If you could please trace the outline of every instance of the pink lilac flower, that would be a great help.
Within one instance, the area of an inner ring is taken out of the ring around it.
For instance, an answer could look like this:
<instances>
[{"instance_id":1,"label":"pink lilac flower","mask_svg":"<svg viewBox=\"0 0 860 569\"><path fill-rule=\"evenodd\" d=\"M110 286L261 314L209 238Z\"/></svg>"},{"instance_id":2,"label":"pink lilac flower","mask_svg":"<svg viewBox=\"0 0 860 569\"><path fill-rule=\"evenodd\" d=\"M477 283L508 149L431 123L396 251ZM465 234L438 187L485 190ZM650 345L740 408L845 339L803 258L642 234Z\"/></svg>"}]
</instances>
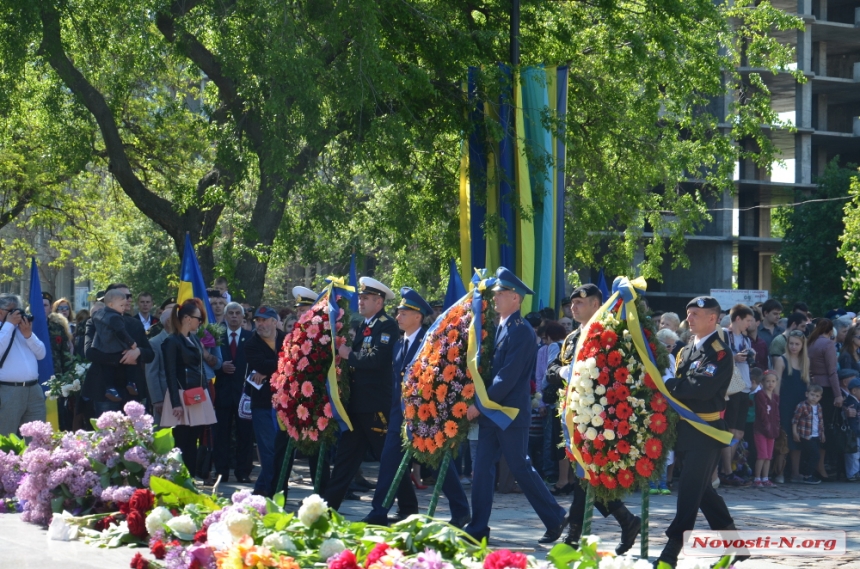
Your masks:
<instances>
[{"instance_id":1,"label":"pink lilac flower","mask_svg":"<svg viewBox=\"0 0 860 569\"><path fill-rule=\"evenodd\" d=\"M52 426L48 423L40 421L36 421L22 424L19 431L23 437L27 437L31 438L28 448L50 448L52 445L53 430Z\"/></svg>"}]
</instances>

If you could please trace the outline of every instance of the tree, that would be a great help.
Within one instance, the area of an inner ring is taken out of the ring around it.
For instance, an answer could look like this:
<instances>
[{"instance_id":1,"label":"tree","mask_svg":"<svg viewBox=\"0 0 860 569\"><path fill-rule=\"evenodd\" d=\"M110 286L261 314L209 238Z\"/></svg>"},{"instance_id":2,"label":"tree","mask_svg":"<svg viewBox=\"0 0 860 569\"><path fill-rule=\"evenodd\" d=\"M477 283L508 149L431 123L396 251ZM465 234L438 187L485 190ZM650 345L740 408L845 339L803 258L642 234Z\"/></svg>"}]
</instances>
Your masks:
<instances>
[{"instance_id":1,"label":"tree","mask_svg":"<svg viewBox=\"0 0 860 569\"><path fill-rule=\"evenodd\" d=\"M783 242L779 253L775 258L777 281L775 289L776 296L786 300L790 304L800 301L806 302L814 314L821 315L846 304L843 281L848 273L845 255L840 253L840 239L844 240L848 219L843 220L844 201L838 198L847 198L852 177L857 169L852 167L842 168L838 166L838 160L834 159L819 178L814 196L810 198L797 191L795 198L798 203L789 207L777 209L774 213L775 222L784 230ZM822 202L816 200L834 200Z\"/></svg>"},{"instance_id":2,"label":"tree","mask_svg":"<svg viewBox=\"0 0 860 569\"><path fill-rule=\"evenodd\" d=\"M190 231L207 278L215 272L215 248L223 255L220 266L254 304L261 298L267 263L292 258L305 263L322 258L337 264L355 247L397 281L433 283L456 248L458 138L468 127L461 84L467 65L486 66L482 85L487 101L498 95L500 80L493 62L507 60L509 0L291 0L173 0L1 0L0 39L4 79L16 86L27 82L26 68L49 66L58 92L69 93L99 131L89 156L93 166L107 170L138 209L170 235L180 253L185 233ZM666 250L662 235L672 235L669 252L677 255L685 233L706 218L700 196L680 191L678 181L701 169L712 188L727 188L734 161L745 154L732 140L752 137L760 150L750 157L769 165L773 151L758 125L778 122L767 104L768 94L757 73L741 77L732 71L744 55L751 66L776 71L792 62L791 49L766 36L773 29L796 27L798 20L750 0L719 7L709 0L649 0L577 2L523 0L521 39L524 64L568 63L573 71L567 123L562 125L568 138L570 186L567 254L570 264L594 265L598 245L610 244L609 267L628 267L641 240L645 220L655 229L643 273L652 276ZM713 98L738 91L740 97L728 113L705 113ZM234 208L246 214L232 217L226 232L222 216Z\"/></svg>"},{"instance_id":3,"label":"tree","mask_svg":"<svg viewBox=\"0 0 860 569\"><path fill-rule=\"evenodd\" d=\"M851 171L846 169L840 172L839 183L844 193L846 186L850 201L843 207L844 216L839 226L844 228L839 238L841 245L839 249L839 264L845 268L841 274L843 287L846 292L847 304L856 306L860 298L860 178L857 174L857 170ZM826 227L833 223L833 218L823 220Z\"/></svg>"}]
</instances>

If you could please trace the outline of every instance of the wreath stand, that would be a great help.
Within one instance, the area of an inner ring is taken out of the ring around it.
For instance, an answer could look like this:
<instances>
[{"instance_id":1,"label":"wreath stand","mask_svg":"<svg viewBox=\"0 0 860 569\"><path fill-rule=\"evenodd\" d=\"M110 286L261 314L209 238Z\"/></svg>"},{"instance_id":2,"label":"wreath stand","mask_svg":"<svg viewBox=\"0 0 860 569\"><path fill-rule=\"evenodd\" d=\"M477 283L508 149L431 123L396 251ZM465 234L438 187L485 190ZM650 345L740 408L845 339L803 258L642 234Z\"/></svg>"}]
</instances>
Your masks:
<instances>
[{"instance_id":1,"label":"wreath stand","mask_svg":"<svg viewBox=\"0 0 860 569\"><path fill-rule=\"evenodd\" d=\"M451 458L451 454L450 450L446 450L437 473L437 479L432 492L427 514L429 517L433 517L435 512L442 489L447 471L450 465ZM387 492L383 505L386 509L392 506L396 493L398 487L408 468L413 455L411 448L404 450L404 455L396 473L393 481Z\"/></svg>"}]
</instances>

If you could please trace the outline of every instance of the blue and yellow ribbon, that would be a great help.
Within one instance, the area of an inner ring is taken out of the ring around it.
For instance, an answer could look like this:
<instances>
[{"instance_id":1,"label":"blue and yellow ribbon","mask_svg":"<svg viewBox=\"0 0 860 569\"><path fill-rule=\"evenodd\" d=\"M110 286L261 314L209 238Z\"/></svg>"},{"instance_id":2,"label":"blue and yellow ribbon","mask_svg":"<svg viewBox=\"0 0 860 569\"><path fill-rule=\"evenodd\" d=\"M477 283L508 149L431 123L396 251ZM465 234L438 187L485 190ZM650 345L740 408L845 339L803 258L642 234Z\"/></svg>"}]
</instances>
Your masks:
<instances>
[{"instance_id":1,"label":"blue and yellow ribbon","mask_svg":"<svg viewBox=\"0 0 860 569\"><path fill-rule=\"evenodd\" d=\"M613 284L613 294L601 307L583 328L578 341L576 352L578 354L585 341L592 323L598 321L621 299L621 317L626 319L631 337L640 359L646 371L651 377L660 393L665 397L668 403L678 414L680 418L704 434L726 445L733 444L733 435L729 432L713 427L704 419L675 398L667 389L645 337L634 301L647 289L646 279L640 277L631 281L626 277L617 277ZM571 434L574 428L573 415L568 404L565 409L565 416L562 422L567 445L576 459L585 471L587 478L588 472L576 446L572 444ZM566 389L565 400L569 401L571 382L569 381ZM570 364L574 364L576 357Z\"/></svg>"},{"instance_id":2,"label":"blue and yellow ribbon","mask_svg":"<svg viewBox=\"0 0 860 569\"><path fill-rule=\"evenodd\" d=\"M343 279L330 276L326 278L327 285L319 296L318 300L327 295L328 303L328 313L330 326L331 344L333 358L327 375L326 388L331 405L333 417L337 420L342 432L347 430L352 431L353 427L341 402L338 389L336 368L337 348L336 340L337 336L336 322L340 309L337 303L338 295L350 299L355 295L355 288L345 283Z\"/></svg>"},{"instance_id":3,"label":"blue and yellow ribbon","mask_svg":"<svg viewBox=\"0 0 860 569\"><path fill-rule=\"evenodd\" d=\"M475 274L472 278L472 309L473 317L469 329L469 333L467 353L467 365L472 377L476 395L476 405L479 410L504 431L518 415L519 409L500 405L490 399L484 381L478 370L480 359L482 331L481 317L482 313L483 292L494 285L496 281L495 277L486 278L486 269L476 269Z\"/></svg>"}]
</instances>

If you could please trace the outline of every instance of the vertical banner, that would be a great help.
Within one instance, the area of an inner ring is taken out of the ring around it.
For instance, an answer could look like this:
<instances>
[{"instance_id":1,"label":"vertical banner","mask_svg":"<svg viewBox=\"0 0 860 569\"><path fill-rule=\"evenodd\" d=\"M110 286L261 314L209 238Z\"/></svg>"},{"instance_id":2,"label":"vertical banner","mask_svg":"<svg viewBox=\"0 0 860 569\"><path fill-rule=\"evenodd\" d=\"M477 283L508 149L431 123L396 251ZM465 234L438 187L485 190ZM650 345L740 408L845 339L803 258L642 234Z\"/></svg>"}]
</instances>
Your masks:
<instances>
[{"instance_id":1,"label":"vertical banner","mask_svg":"<svg viewBox=\"0 0 860 569\"><path fill-rule=\"evenodd\" d=\"M479 96L478 85L480 70L475 67L470 67L468 74L468 94L471 111L470 113L472 129L469 138L469 197L471 249L471 264L482 267L486 265L486 249L483 226L485 221L487 188L487 167L486 138L484 123L484 105Z\"/></svg>"},{"instance_id":2,"label":"vertical banner","mask_svg":"<svg viewBox=\"0 0 860 569\"><path fill-rule=\"evenodd\" d=\"M555 253L555 287L554 308L560 313L562 300L566 295L565 282L565 218L564 214L565 200L566 135L565 127L569 70L567 66L559 66L556 70L556 81L555 85L557 97L555 109L559 127L555 140L554 175L553 179L556 204L555 210L556 220L555 238L556 242Z\"/></svg>"}]
</instances>

